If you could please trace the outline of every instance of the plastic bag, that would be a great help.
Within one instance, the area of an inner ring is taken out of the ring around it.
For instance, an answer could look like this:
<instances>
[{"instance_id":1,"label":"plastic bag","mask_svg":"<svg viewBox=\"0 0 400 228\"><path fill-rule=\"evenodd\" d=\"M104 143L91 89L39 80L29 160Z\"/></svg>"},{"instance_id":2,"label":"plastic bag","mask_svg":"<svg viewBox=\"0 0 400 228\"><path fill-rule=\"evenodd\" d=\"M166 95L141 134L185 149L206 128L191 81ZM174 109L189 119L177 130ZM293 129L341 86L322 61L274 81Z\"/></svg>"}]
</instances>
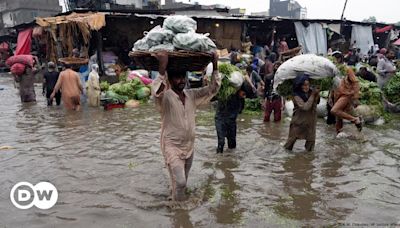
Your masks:
<instances>
[{"instance_id":1,"label":"plastic bag","mask_svg":"<svg viewBox=\"0 0 400 228\"><path fill-rule=\"evenodd\" d=\"M147 76L144 75L137 71L131 71L128 76L127 81L130 81L134 79L135 78L139 78L143 84L148 85L152 83L153 81L152 79L148 78L148 73Z\"/></svg>"},{"instance_id":2,"label":"plastic bag","mask_svg":"<svg viewBox=\"0 0 400 228\"><path fill-rule=\"evenodd\" d=\"M354 113L358 116L362 116L362 117L366 123L371 123L379 119L380 115L379 107L371 105L359 105L354 109Z\"/></svg>"},{"instance_id":3,"label":"plastic bag","mask_svg":"<svg viewBox=\"0 0 400 228\"><path fill-rule=\"evenodd\" d=\"M171 30L165 29L158 25L148 32L144 32L145 38L146 36L146 41L149 45L151 47L164 43L171 43L174 36L175 35Z\"/></svg>"},{"instance_id":4,"label":"plastic bag","mask_svg":"<svg viewBox=\"0 0 400 228\"><path fill-rule=\"evenodd\" d=\"M175 34L171 31L166 29L164 29L158 25L148 32L144 32L145 37L144 38L137 41L134 45L133 51L141 50L142 51L147 51L153 48L154 49L156 49L152 51L161 50L173 50L173 48L172 44L171 44Z\"/></svg>"},{"instance_id":5,"label":"plastic bag","mask_svg":"<svg viewBox=\"0 0 400 228\"><path fill-rule=\"evenodd\" d=\"M292 100L286 100L285 105L285 112L287 116L292 117L293 115L294 104Z\"/></svg>"},{"instance_id":6,"label":"plastic bag","mask_svg":"<svg viewBox=\"0 0 400 228\"><path fill-rule=\"evenodd\" d=\"M129 100L125 103L125 107L130 108L136 108L140 106L140 102L136 100Z\"/></svg>"},{"instance_id":7,"label":"plastic bag","mask_svg":"<svg viewBox=\"0 0 400 228\"><path fill-rule=\"evenodd\" d=\"M146 51L150 49L150 46L146 43L147 39L145 38L139 40L134 43L134 46L132 50L135 51Z\"/></svg>"},{"instance_id":8,"label":"plastic bag","mask_svg":"<svg viewBox=\"0 0 400 228\"><path fill-rule=\"evenodd\" d=\"M317 106L317 115L319 118L323 118L327 116L328 114L327 105L327 101L326 99L321 97L320 100L319 104Z\"/></svg>"},{"instance_id":9,"label":"plastic bag","mask_svg":"<svg viewBox=\"0 0 400 228\"><path fill-rule=\"evenodd\" d=\"M244 78L242 74L243 73L241 73L237 71L236 71L232 73L229 78L229 81L233 87L234 86L237 89L241 87L244 82Z\"/></svg>"},{"instance_id":10,"label":"plastic bag","mask_svg":"<svg viewBox=\"0 0 400 228\"><path fill-rule=\"evenodd\" d=\"M186 33L183 33L177 34L173 40L173 43L176 48L190 51L194 51L207 52L212 50L216 48L216 46L213 41L209 38L208 37L209 34L198 34L194 32L190 32Z\"/></svg>"},{"instance_id":11,"label":"plastic bag","mask_svg":"<svg viewBox=\"0 0 400 228\"><path fill-rule=\"evenodd\" d=\"M161 44L154 46L149 49L150 52L160 51L161 50L170 51L174 51L174 49L175 49L173 44L171 43L167 43L169 44Z\"/></svg>"},{"instance_id":12,"label":"plastic bag","mask_svg":"<svg viewBox=\"0 0 400 228\"><path fill-rule=\"evenodd\" d=\"M175 16L170 16L165 19L163 23L163 28L166 29L170 30L176 33L180 33L195 32L197 29L197 22L191 18L186 16L177 15Z\"/></svg>"}]
</instances>

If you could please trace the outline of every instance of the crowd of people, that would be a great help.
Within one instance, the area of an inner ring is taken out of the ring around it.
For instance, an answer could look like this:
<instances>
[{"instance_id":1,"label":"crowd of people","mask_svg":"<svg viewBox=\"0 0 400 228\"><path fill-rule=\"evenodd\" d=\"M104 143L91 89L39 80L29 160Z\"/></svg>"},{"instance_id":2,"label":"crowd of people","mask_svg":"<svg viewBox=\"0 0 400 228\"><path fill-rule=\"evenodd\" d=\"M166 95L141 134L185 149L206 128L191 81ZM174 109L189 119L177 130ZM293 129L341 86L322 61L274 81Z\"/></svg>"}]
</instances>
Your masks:
<instances>
[{"instance_id":1,"label":"crowd of people","mask_svg":"<svg viewBox=\"0 0 400 228\"><path fill-rule=\"evenodd\" d=\"M198 106L208 102L218 93L221 83L218 72L218 56L213 54L211 79L207 86L194 89L187 88L186 72L171 71L167 72L168 56L167 52L160 52L155 55L159 62L159 68L158 75L152 85L152 93L157 109L161 114L161 134L160 143L163 156L171 178L171 198L178 201L185 199L185 190L190 169L193 161L195 133L195 111ZM273 121L278 122L282 120L282 111L285 106L285 99L273 90L275 74L282 63L279 58L281 53L289 49L285 39L279 40L278 45L273 44L268 47L258 48L252 46L251 42L247 39L243 44L242 53L250 54L251 58L243 60L239 51L232 51L229 62L246 72L244 83L237 92L229 97L227 101L217 101L215 119L215 124L217 136L217 153L223 153L227 137L228 149L235 149L237 145L236 137L238 116L244 108L244 98L261 98L264 114L263 121L268 123L273 115ZM328 51L336 63L358 68L356 73L349 67L343 77L330 92L327 104L328 113L327 124L336 124L336 133L341 133L343 126L343 120L347 120L354 124L358 130L362 131L362 118L351 115L351 109L359 104L358 100L360 96L360 87L356 74L366 80L377 82L381 88L395 72L396 68L393 62L395 55L393 50L371 48L369 56L361 56L358 48L354 47L345 55L338 51ZM54 98L57 105L63 104L66 109L79 111L81 107L81 95L85 92L90 106L100 106L99 66L93 62L89 66L90 72L87 80L70 65L66 64L61 72L57 72L56 63L49 62L44 76L43 87L43 94L47 99L47 105L52 106ZM314 150L316 137L317 107L320 100L320 88L311 88L309 75L301 72L294 81L292 97L294 107L288 137L284 149L292 150L296 140L305 140L305 150L310 151ZM21 101L26 102L35 101L35 94L33 85L35 68L28 68L23 76L19 77ZM371 69L361 63L366 63L375 68L378 74L373 73Z\"/></svg>"}]
</instances>

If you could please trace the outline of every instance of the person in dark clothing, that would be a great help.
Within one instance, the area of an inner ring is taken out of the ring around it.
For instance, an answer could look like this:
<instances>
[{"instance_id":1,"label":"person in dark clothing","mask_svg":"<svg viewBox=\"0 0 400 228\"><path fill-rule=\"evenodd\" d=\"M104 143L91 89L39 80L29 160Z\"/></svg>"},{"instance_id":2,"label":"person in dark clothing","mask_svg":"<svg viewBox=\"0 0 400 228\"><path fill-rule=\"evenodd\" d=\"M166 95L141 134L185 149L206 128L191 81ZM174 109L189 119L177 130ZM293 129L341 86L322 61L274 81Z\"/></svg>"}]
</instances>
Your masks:
<instances>
[{"instance_id":1,"label":"person in dark clothing","mask_svg":"<svg viewBox=\"0 0 400 228\"><path fill-rule=\"evenodd\" d=\"M358 55L356 51L357 50L352 50L354 51L350 52L350 54L349 54L347 62L349 66L355 66L360 60Z\"/></svg>"},{"instance_id":2,"label":"person in dark clothing","mask_svg":"<svg viewBox=\"0 0 400 228\"><path fill-rule=\"evenodd\" d=\"M263 80L265 80L265 76L271 74L274 70L274 63L275 63L277 58L276 54L272 52L269 56L267 56L265 60L265 64L260 68L260 70L259 74Z\"/></svg>"},{"instance_id":3,"label":"person in dark clothing","mask_svg":"<svg viewBox=\"0 0 400 228\"><path fill-rule=\"evenodd\" d=\"M269 122L272 112L274 112L274 121L278 123L281 119L281 113L283 105L283 101L281 96L274 92L273 91L274 78L276 70L278 69L281 63L277 61L274 65L274 70L271 74L265 75L265 88L264 93L265 103L265 107L264 122Z\"/></svg>"},{"instance_id":4,"label":"person in dark clothing","mask_svg":"<svg viewBox=\"0 0 400 228\"><path fill-rule=\"evenodd\" d=\"M48 106L52 106L53 102L53 100L50 96L52 93L59 77L59 72L56 71L56 67L54 63L55 62L49 62L48 65L48 71L44 74L43 91L43 95L45 95L47 99L47 104ZM59 106L61 103L61 93L60 91L55 94L55 97L57 106Z\"/></svg>"},{"instance_id":5,"label":"person in dark clothing","mask_svg":"<svg viewBox=\"0 0 400 228\"><path fill-rule=\"evenodd\" d=\"M377 78L376 78L375 74L369 71L368 70L366 67L361 67L359 71L357 76L359 76L365 80L367 80L371 82L377 82Z\"/></svg>"},{"instance_id":6,"label":"person in dark clothing","mask_svg":"<svg viewBox=\"0 0 400 228\"><path fill-rule=\"evenodd\" d=\"M368 63L370 66L377 67L378 61L378 56L376 55L372 55L369 59Z\"/></svg>"},{"instance_id":7,"label":"person in dark clothing","mask_svg":"<svg viewBox=\"0 0 400 228\"><path fill-rule=\"evenodd\" d=\"M225 142L225 138L227 138L228 144L229 149L236 149L236 139L237 125L236 120L238 116L241 112L244 107L242 103L242 99L241 95L243 90L239 90L236 94L231 95L226 102L218 101L216 111L215 120L215 124L217 133L218 141L217 153L223 153Z\"/></svg>"}]
</instances>

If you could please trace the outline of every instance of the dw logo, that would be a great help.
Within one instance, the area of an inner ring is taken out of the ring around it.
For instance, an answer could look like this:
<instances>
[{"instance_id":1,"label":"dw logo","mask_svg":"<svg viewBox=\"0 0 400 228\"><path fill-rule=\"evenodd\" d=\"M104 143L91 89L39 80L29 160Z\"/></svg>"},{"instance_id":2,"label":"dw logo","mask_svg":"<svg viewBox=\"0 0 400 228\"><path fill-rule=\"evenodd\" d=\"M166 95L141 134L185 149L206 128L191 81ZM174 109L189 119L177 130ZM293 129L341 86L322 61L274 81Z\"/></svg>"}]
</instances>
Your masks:
<instances>
[{"instance_id":1,"label":"dw logo","mask_svg":"<svg viewBox=\"0 0 400 228\"><path fill-rule=\"evenodd\" d=\"M27 182L19 182L11 188L10 197L11 201L16 208L23 209L30 209L33 205L40 209L49 209L55 205L57 201L58 197L58 192L55 186L48 182L40 182L34 186Z\"/></svg>"}]
</instances>

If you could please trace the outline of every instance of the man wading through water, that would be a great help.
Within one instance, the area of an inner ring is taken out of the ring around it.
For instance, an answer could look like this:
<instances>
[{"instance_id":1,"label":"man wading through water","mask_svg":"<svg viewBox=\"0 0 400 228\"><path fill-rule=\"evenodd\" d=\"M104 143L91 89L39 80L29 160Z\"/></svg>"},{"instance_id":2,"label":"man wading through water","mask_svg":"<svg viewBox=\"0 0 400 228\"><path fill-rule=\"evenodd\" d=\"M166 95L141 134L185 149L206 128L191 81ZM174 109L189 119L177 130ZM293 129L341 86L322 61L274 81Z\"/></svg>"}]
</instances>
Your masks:
<instances>
[{"instance_id":1,"label":"man wading through water","mask_svg":"<svg viewBox=\"0 0 400 228\"><path fill-rule=\"evenodd\" d=\"M159 75L152 84L152 95L154 96L156 105L161 114L161 136L160 140L161 148L171 179L172 195L172 200L181 201L186 199L185 192L188 176L193 160L193 154L195 134L195 112L197 107L201 104L209 102L213 96L217 95L221 82L218 74L217 65L218 57L214 52L213 57L213 71L210 84L208 86L196 89L185 89L186 81L186 72L169 70L168 74L166 71L168 63L168 54L165 52L160 52L155 55L159 62Z\"/></svg>"}]
</instances>

